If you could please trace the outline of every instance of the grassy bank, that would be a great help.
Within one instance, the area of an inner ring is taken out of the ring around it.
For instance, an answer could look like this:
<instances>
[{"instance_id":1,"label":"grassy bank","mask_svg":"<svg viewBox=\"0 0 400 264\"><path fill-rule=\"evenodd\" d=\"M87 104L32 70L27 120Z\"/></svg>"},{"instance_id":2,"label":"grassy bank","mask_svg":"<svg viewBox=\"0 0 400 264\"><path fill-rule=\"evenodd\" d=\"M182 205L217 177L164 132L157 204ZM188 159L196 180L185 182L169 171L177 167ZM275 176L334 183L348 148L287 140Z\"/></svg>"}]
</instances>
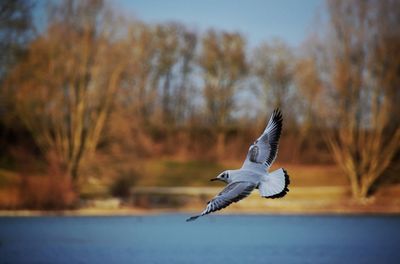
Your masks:
<instances>
[{"instance_id":1,"label":"grassy bank","mask_svg":"<svg viewBox=\"0 0 400 264\"><path fill-rule=\"evenodd\" d=\"M131 186L131 195L124 200L113 199L109 189L112 182L109 178L91 178L81 187L81 196L82 200L75 210L69 211L47 211L46 213L54 214L91 215L142 214L165 212L189 212L201 210L207 201L223 188L223 184L210 182L209 179L226 169L241 167L241 161L235 161L215 163L204 161L187 161L167 159L153 159L141 162L138 166L138 171L135 175L135 185ZM375 196L363 203L355 202L351 197L351 193L345 176L336 166L332 165L275 164L272 170L282 167L286 168L290 176L291 181L289 194L284 199L261 199L256 190L249 198L227 208L225 213L381 213L400 213L400 185L384 187L377 192ZM22 178L14 171L0 170L0 205L4 209L10 209L17 208L19 200L23 194L20 183ZM43 214L43 211L3 211L2 214L20 215ZM134 204L133 197L138 194L142 195L141 202Z\"/></svg>"},{"instance_id":2,"label":"grassy bank","mask_svg":"<svg viewBox=\"0 0 400 264\"><path fill-rule=\"evenodd\" d=\"M144 162L141 166L143 173L137 184L139 186L214 186L208 181L224 170L231 169L236 169L242 167L242 161L228 161L217 163L205 161L180 161L168 159L150 160ZM271 171L283 167L287 170L290 176L292 186L346 186L348 182L346 178L337 166L333 165L312 165L290 164L282 164L276 163L271 169Z\"/></svg>"}]
</instances>

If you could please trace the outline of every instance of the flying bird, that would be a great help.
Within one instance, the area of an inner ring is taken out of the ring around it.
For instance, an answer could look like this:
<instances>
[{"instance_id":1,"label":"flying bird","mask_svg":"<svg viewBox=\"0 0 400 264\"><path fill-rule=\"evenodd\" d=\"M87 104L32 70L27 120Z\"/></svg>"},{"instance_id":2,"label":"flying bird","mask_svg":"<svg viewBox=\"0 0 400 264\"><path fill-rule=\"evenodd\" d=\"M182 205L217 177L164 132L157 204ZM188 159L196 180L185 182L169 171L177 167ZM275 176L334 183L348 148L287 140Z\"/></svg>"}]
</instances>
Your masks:
<instances>
[{"instance_id":1,"label":"flying bird","mask_svg":"<svg viewBox=\"0 0 400 264\"><path fill-rule=\"evenodd\" d=\"M198 215L190 217L185 221L192 221L200 217L222 209L248 196L254 189L258 189L261 196L265 198L280 198L286 195L289 190L288 186L290 182L287 172L282 168L269 173L268 171L277 156L279 139L281 134L283 117L280 110L276 108L273 112L265 129L259 138L250 146L245 161L240 169L232 170L226 170L210 181L221 181L228 184L220 193L207 203L205 210Z\"/></svg>"}]
</instances>

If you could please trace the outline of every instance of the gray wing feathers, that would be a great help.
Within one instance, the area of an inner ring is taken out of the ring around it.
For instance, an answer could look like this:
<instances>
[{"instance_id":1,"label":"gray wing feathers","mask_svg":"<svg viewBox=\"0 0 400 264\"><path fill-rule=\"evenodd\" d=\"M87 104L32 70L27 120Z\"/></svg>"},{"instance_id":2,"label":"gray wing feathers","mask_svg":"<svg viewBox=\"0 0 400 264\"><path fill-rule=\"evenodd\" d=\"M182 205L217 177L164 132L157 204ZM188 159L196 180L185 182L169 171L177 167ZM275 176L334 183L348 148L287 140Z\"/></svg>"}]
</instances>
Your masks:
<instances>
[{"instance_id":1,"label":"gray wing feathers","mask_svg":"<svg viewBox=\"0 0 400 264\"><path fill-rule=\"evenodd\" d=\"M255 184L248 182L233 182L224 188L218 195L208 202L205 210L199 215L193 216L186 220L189 221L193 221L199 217L222 209L234 202L237 202L242 199L248 196L252 191L255 187Z\"/></svg>"},{"instance_id":2,"label":"gray wing feathers","mask_svg":"<svg viewBox=\"0 0 400 264\"><path fill-rule=\"evenodd\" d=\"M263 133L253 144L250 148L246 161L263 164L268 167L270 167L274 161L277 155L279 139L281 134L282 126L282 115L279 109L275 109Z\"/></svg>"},{"instance_id":3,"label":"gray wing feathers","mask_svg":"<svg viewBox=\"0 0 400 264\"><path fill-rule=\"evenodd\" d=\"M279 139L281 134L282 128L282 122L283 120L282 115L279 109L275 109L273 113L267 126L265 132L261 137L261 141L265 144L268 150L268 155L265 162L268 167L271 166L277 156Z\"/></svg>"}]
</instances>

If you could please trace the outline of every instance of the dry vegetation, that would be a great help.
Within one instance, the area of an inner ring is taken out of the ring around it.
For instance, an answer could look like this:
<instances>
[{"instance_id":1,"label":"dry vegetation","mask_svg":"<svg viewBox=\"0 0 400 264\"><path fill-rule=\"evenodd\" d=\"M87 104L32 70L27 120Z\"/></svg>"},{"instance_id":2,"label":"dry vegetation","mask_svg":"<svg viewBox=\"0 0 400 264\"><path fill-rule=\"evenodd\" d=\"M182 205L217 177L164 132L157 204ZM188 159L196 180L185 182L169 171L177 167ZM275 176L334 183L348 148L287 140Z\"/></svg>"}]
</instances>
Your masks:
<instances>
[{"instance_id":1,"label":"dry vegetation","mask_svg":"<svg viewBox=\"0 0 400 264\"><path fill-rule=\"evenodd\" d=\"M315 29L315 34L306 40L306 48L297 50L280 41L268 41L251 51L246 45L246 40L240 33L211 30L200 34L179 23L149 24L121 17L106 3L100 0L75 1L67 0L50 2L47 7L47 24L40 30L35 30L32 21L33 3L28 0L0 2L0 42L2 49L0 67L0 169L0 206L4 208L60 208L73 206L77 196L104 195L128 195L130 186L170 185L175 181L177 185L203 185L205 180L228 165L239 165L249 145L263 128L266 118L274 107L281 107L284 114L284 130L278 159L291 171L296 186L349 185L353 196L359 200L364 200L385 184L398 183L398 169L400 136L400 62L399 1L392 0L378 1L327 1L328 20Z\"/></svg>"}]
</instances>

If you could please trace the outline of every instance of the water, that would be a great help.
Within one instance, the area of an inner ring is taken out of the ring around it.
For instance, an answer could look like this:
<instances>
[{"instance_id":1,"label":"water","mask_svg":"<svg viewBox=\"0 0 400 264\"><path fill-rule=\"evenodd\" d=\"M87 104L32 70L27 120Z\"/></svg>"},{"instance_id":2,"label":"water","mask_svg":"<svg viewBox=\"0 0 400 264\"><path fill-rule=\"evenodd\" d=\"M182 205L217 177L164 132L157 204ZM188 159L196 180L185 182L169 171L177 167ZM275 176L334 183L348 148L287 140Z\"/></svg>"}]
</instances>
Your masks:
<instances>
[{"instance_id":1,"label":"water","mask_svg":"<svg viewBox=\"0 0 400 264\"><path fill-rule=\"evenodd\" d=\"M209 216L190 223L185 222L186 215L162 215L158 216L95 217L38 217L16 218L10 217L0 218L0 263L195 263L349 263L400 263L400 216L394 216L235 216Z\"/></svg>"}]
</instances>

